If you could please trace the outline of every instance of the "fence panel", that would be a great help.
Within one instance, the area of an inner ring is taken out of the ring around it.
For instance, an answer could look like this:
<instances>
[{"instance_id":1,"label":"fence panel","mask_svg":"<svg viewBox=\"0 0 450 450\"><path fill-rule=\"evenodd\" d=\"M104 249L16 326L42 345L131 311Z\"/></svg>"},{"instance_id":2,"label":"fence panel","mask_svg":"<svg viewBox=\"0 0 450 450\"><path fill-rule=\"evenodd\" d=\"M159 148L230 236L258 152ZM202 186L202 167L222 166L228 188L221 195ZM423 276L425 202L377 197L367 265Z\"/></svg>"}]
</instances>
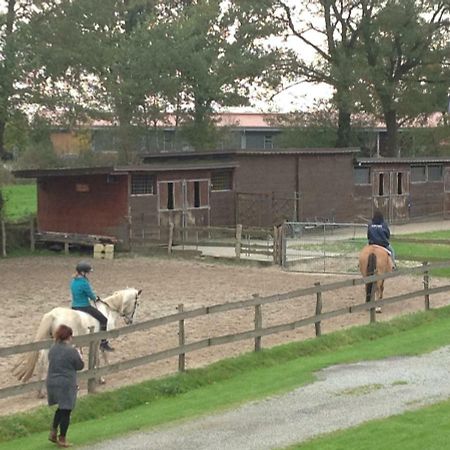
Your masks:
<instances>
[{"instance_id":1,"label":"fence panel","mask_svg":"<svg viewBox=\"0 0 450 450\"><path fill-rule=\"evenodd\" d=\"M289 271L308 272L343 273L358 273L358 254L367 241L367 225L355 223L311 222L286 222L283 226L282 266Z\"/></svg>"}]
</instances>

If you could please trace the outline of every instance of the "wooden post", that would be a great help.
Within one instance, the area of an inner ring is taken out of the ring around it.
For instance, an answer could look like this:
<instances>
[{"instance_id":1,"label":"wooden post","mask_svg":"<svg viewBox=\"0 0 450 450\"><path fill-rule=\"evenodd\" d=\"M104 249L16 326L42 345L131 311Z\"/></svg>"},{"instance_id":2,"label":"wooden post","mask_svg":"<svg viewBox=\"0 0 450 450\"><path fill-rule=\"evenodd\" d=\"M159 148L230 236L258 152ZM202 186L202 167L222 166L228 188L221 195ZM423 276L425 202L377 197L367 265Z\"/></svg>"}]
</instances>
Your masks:
<instances>
[{"instance_id":1,"label":"wooden post","mask_svg":"<svg viewBox=\"0 0 450 450\"><path fill-rule=\"evenodd\" d=\"M278 255L279 251L278 244L278 230L277 226L274 226L273 229L273 260L274 264L278 264Z\"/></svg>"},{"instance_id":2,"label":"wooden post","mask_svg":"<svg viewBox=\"0 0 450 450\"><path fill-rule=\"evenodd\" d=\"M430 298L428 293L429 285L429 274L428 270L424 272L423 280L424 290L426 291L425 294L425 310L429 310L430 308ZM423 261L423 266L427 266L428 264L428 262L426 260L424 263Z\"/></svg>"},{"instance_id":3,"label":"wooden post","mask_svg":"<svg viewBox=\"0 0 450 450\"><path fill-rule=\"evenodd\" d=\"M6 247L6 228L4 220L1 220L1 224L2 242L2 256L5 257L7 256Z\"/></svg>"},{"instance_id":4,"label":"wooden post","mask_svg":"<svg viewBox=\"0 0 450 450\"><path fill-rule=\"evenodd\" d=\"M256 304L255 307L255 317L254 321L255 325L255 331L259 331L262 327L262 305L260 304ZM255 336L255 352L257 352L261 351L261 343L262 337L260 336ZM259 298L259 294L253 294L254 299L255 298Z\"/></svg>"},{"instance_id":5,"label":"wooden post","mask_svg":"<svg viewBox=\"0 0 450 450\"><path fill-rule=\"evenodd\" d=\"M179 323L179 346L181 346L185 345L185 337L184 320L180 320ZM185 354L183 353L179 355L178 365L178 369L181 373L185 371ZM179 304L177 308L178 312L182 313L184 311L184 307L183 304Z\"/></svg>"},{"instance_id":6,"label":"wooden post","mask_svg":"<svg viewBox=\"0 0 450 450\"><path fill-rule=\"evenodd\" d=\"M281 256L280 258L282 267L286 267L287 255L287 246L286 231L286 227L284 223L280 226L280 246Z\"/></svg>"},{"instance_id":7,"label":"wooden post","mask_svg":"<svg viewBox=\"0 0 450 450\"><path fill-rule=\"evenodd\" d=\"M322 291L321 293L320 291L316 293L316 307L315 314L316 316L322 313ZM315 333L317 337L321 336L321 321L317 321L316 323L315 321ZM316 282L314 286L320 287L320 282Z\"/></svg>"},{"instance_id":8,"label":"wooden post","mask_svg":"<svg viewBox=\"0 0 450 450\"><path fill-rule=\"evenodd\" d=\"M34 219L33 217L30 221L30 249L33 253L35 250L35 230L34 223Z\"/></svg>"},{"instance_id":9,"label":"wooden post","mask_svg":"<svg viewBox=\"0 0 450 450\"><path fill-rule=\"evenodd\" d=\"M174 226L173 222L170 222L169 225L169 233L168 250L168 254L171 254L172 252L173 240Z\"/></svg>"},{"instance_id":10,"label":"wooden post","mask_svg":"<svg viewBox=\"0 0 450 450\"><path fill-rule=\"evenodd\" d=\"M243 225L240 224L236 225L236 238L235 253L236 259L240 259L241 248L242 240L242 226Z\"/></svg>"},{"instance_id":11,"label":"wooden post","mask_svg":"<svg viewBox=\"0 0 450 450\"><path fill-rule=\"evenodd\" d=\"M95 368L95 366L98 348L98 341L92 340L89 344L88 367L89 371ZM94 393L96 385L96 377L92 377L88 379L87 387L88 393ZM94 327L93 326L89 327L89 334L94 333Z\"/></svg>"},{"instance_id":12,"label":"wooden post","mask_svg":"<svg viewBox=\"0 0 450 450\"><path fill-rule=\"evenodd\" d=\"M66 241L64 243L64 251L65 255L69 255L69 243L70 242Z\"/></svg>"}]
</instances>

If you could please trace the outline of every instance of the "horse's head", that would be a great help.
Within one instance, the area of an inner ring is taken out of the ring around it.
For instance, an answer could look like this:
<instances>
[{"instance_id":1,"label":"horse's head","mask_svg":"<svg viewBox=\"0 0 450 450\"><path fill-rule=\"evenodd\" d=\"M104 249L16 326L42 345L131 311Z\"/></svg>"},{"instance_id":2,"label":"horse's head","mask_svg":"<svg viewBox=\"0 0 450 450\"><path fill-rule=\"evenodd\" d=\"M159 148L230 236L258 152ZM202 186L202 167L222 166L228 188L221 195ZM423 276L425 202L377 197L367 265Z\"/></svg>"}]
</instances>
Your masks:
<instances>
[{"instance_id":1,"label":"horse's head","mask_svg":"<svg viewBox=\"0 0 450 450\"><path fill-rule=\"evenodd\" d=\"M124 319L125 323L128 325L133 323L134 317L136 313L137 308L139 305L139 298L142 292L143 291L133 288L127 288L120 291L116 291L112 296L116 301L113 301L116 307L115 308ZM111 301L107 303L111 305Z\"/></svg>"}]
</instances>

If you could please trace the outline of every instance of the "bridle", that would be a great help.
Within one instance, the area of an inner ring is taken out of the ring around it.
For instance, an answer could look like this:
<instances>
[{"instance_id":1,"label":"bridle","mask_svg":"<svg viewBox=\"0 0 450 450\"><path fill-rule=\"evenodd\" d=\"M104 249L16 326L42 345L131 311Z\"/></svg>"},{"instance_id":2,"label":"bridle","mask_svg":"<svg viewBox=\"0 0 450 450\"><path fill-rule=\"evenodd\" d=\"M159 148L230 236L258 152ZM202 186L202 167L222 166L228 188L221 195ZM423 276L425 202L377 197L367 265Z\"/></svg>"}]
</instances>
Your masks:
<instances>
[{"instance_id":1,"label":"bridle","mask_svg":"<svg viewBox=\"0 0 450 450\"><path fill-rule=\"evenodd\" d=\"M138 293L135 297L135 299L132 313L130 315L122 314L121 315L123 318L127 326L133 323L134 316L136 312L137 308L139 304L138 297Z\"/></svg>"},{"instance_id":2,"label":"bridle","mask_svg":"<svg viewBox=\"0 0 450 450\"><path fill-rule=\"evenodd\" d=\"M136 294L133 309L133 311L128 315L124 313L119 313L121 318L123 318L126 325L129 325L133 323L133 321L139 302L138 300L139 294ZM106 302L101 299L96 299L95 303L99 302L102 303L111 309L111 306Z\"/></svg>"}]
</instances>

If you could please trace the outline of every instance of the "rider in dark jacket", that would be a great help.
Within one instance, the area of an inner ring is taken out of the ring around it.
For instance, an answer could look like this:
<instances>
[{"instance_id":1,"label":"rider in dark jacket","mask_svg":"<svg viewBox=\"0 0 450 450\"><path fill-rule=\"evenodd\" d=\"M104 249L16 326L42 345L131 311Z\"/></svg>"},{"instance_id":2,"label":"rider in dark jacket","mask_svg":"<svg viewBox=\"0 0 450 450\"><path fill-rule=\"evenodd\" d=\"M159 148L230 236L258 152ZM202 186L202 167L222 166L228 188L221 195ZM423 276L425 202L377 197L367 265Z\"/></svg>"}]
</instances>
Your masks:
<instances>
[{"instance_id":1,"label":"rider in dark jacket","mask_svg":"<svg viewBox=\"0 0 450 450\"><path fill-rule=\"evenodd\" d=\"M385 221L383 216L380 211L375 211L374 215L371 222L368 227L367 236L370 245L374 245L373 244L381 246L385 248L390 252L394 267L396 267L395 259L395 255L394 251L389 242L390 238L390 231L389 227Z\"/></svg>"}]
</instances>

